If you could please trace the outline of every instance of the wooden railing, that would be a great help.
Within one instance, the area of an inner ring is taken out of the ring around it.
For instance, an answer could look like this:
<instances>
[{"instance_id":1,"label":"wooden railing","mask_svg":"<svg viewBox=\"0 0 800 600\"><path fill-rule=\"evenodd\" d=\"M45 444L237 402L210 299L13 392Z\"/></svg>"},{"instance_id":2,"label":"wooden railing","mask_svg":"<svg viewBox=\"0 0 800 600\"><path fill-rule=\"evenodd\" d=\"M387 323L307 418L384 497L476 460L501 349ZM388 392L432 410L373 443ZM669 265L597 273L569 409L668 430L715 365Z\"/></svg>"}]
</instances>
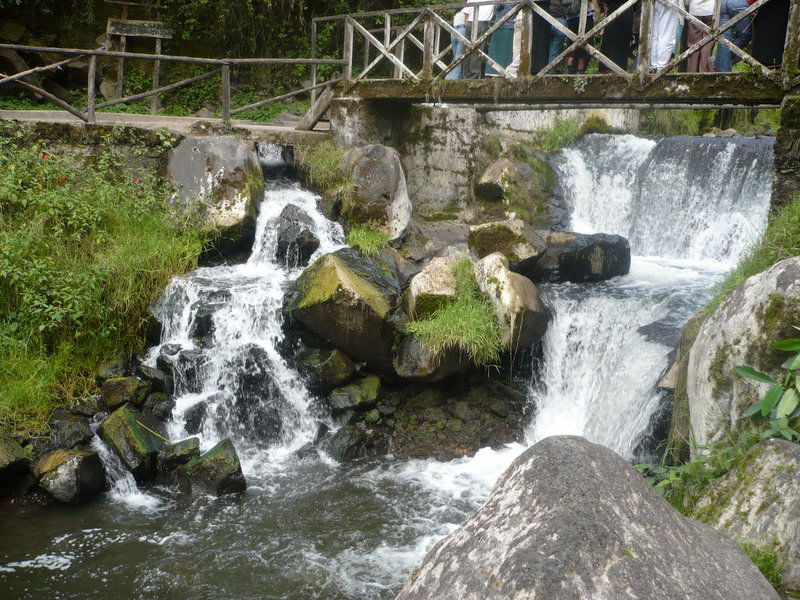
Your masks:
<instances>
[{"instance_id":1,"label":"wooden railing","mask_svg":"<svg viewBox=\"0 0 800 600\"><path fill-rule=\"evenodd\" d=\"M362 81L378 79L406 79L414 81L443 79L469 56L474 55L502 76L508 77L508 71L489 56L483 49L494 33L522 13L520 75L525 76L549 76L553 68L577 49L584 49L613 75L628 78L636 77L643 87L674 71L683 61L702 50L706 44L722 44L748 64L761 76L780 83L787 90L800 84L800 0L790 0L790 10L782 69L775 69L761 63L748 53L723 36L723 34L773 0L759 0L724 24L720 23L722 0L716 0L712 24L708 25L669 0L628 0L614 11L598 19L592 27L588 28L590 7L589 0L582 0L577 33L570 30L547 11L547 2L533 0L489 1L466 4L453 4L322 17L314 19L312 25L312 59L318 55L318 29L325 24L339 22L343 29L343 58L346 62L342 79L346 89ZM705 34L703 38L670 60L666 67L655 73L649 72L653 13L657 1L700 29ZM614 62L599 49L596 41L609 25L640 3L641 13L635 75ZM564 34L567 41L566 47L551 61L531 71L531 49L535 36L532 24L533 19ZM506 15L493 23L485 33L478 35L478 21L474 18L468 36L461 35L451 24L453 14L466 7L476 10L482 6L514 5ZM457 59L453 58L452 43L441 43L443 34L464 44L464 52ZM359 40L363 40L363 67L359 66L357 55ZM415 59L409 60L408 45L419 50ZM379 68L387 63L391 69L379 74ZM312 67L312 83L316 82L316 68ZM377 58L370 59L371 49L377 50Z\"/></svg>"},{"instance_id":2,"label":"wooden railing","mask_svg":"<svg viewBox=\"0 0 800 600\"><path fill-rule=\"evenodd\" d=\"M231 68L252 65L328 65L345 67L347 63L344 59L293 59L259 58L219 59L112 51L104 47L93 50L20 45L16 44L0 44L0 49L45 55L51 54L70 57L48 65L13 74L0 73L0 85L13 83L26 90L39 95L88 123L96 123L96 110L117 105L130 103L167 93L214 76L220 76L221 118L227 122L233 115L336 85L341 80L338 76L323 82L315 81L312 85L281 95L264 99L244 106L234 107L231 103ZM96 99L98 59L105 57L194 64L212 68L205 73L162 86L156 81L152 90L100 103ZM86 108L78 108L57 97L30 81L31 77L61 68L71 63L88 59L87 104Z\"/></svg>"}]
</instances>

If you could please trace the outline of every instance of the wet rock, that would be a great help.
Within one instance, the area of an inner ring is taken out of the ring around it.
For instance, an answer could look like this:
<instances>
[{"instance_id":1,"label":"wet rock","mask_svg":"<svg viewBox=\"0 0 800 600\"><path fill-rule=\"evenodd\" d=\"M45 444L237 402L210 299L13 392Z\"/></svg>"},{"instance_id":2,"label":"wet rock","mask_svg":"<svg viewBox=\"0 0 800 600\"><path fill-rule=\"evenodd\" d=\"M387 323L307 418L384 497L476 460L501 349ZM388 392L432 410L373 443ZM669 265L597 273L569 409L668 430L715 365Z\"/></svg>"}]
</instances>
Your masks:
<instances>
[{"instance_id":1,"label":"wet rock","mask_svg":"<svg viewBox=\"0 0 800 600\"><path fill-rule=\"evenodd\" d=\"M150 393L145 401L143 410L152 414L161 421L166 422L170 420L176 404L175 400L163 392Z\"/></svg>"},{"instance_id":2,"label":"wet rock","mask_svg":"<svg viewBox=\"0 0 800 600\"><path fill-rule=\"evenodd\" d=\"M87 418L61 410L57 410L50 419L49 448L54 449L70 449L75 448L90 441L94 435Z\"/></svg>"},{"instance_id":3,"label":"wet rock","mask_svg":"<svg viewBox=\"0 0 800 600\"><path fill-rule=\"evenodd\" d=\"M158 452L169 443L164 439L165 429L163 424L153 417L140 412L130 404L126 404L115 411L103 421L97 431L100 438L106 443L138 481L147 481L153 478L156 473Z\"/></svg>"},{"instance_id":4,"label":"wet rock","mask_svg":"<svg viewBox=\"0 0 800 600\"><path fill-rule=\"evenodd\" d=\"M39 485L49 493L55 499L65 503L80 503L97 496L106 489L106 476L104 467L98 454L91 450L66 450L62 449L43 456L35 465L33 471L39 481Z\"/></svg>"},{"instance_id":5,"label":"wet rock","mask_svg":"<svg viewBox=\"0 0 800 600\"><path fill-rule=\"evenodd\" d=\"M336 349L331 350L310 349L300 354L297 360L297 368L306 381L311 390L317 392L324 392L345 384L352 379L355 372L355 367L351 359L344 353Z\"/></svg>"},{"instance_id":6,"label":"wet rock","mask_svg":"<svg viewBox=\"0 0 800 600\"><path fill-rule=\"evenodd\" d=\"M515 159L501 158L492 163L484 172L475 187L475 196L479 201L501 204L507 213L513 213L522 220L537 227L548 228L550 224L550 189L554 179L552 169L547 161L530 154L523 161Z\"/></svg>"},{"instance_id":7,"label":"wet rock","mask_svg":"<svg viewBox=\"0 0 800 600\"><path fill-rule=\"evenodd\" d=\"M342 168L351 178L353 185L349 200L342 208L343 216L352 222L359 223L374 222L387 227L391 241L401 239L410 225L412 210L412 204L407 191L406 180L399 154L392 148L377 144L349 149L344 155Z\"/></svg>"},{"instance_id":8,"label":"wet rock","mask_svg":"<svg viewBox=\"0 0 800 600\"><path fill-rule=\"evenodd\" d=\"M330 394L328 398L328 404L334 414L340 414L349 411L365 411L375 407L378 396L380 392L381 386L380 377L369 375L347 386L335 389Z\"/></svg>"},{"instance_id":9,"label":"wet rock","mask_svg":"<svg viewBox=\"0 0 800 600\"><path fill-rule=\"evenodd\" d=\"M513 264L538 257L545 251L545 244L541 234L534 230L519 219L512 219L508 220L492 222L470 227L468 242L469 249L480 259L497 252L502 254Z\"/></svg>"},{"instance_id":10,"label":"wet rock","mask_svg":"<svg viewBox=\"0 0 800 600\"><path fill-rule=\"evenodd\" d=\"M226 439L207 452L190 460L183 469L180 475L181 492L194 496L205 494L219 496L244 492L247 486L235 448L230 439Z\"/></svg>"},{"instance_id":11,"label":"wet rock","mask_svg":"<svg viewBox=\"0 0 800 600\"><path fill-rule=\"evenodd\" d=\"M777 593L738 547L713 529L680 515L635 470L613 451L577 437L548 437L523 453L501 476L486 504L457 530L432 547L413 578L399 594L397 600L462 600L552 598L586 600L623 598L721 600L779 599Z\"/></svg>"},{"instance_id":12,"label":"wet rock","mask_svg":"<svg viewBox=\"0 0 800 600\"><path fill-rule=\"evenodd\" d=\"M789 598L800 594L800 446L784 440L773 439L754 446L735 469L712 482L697 501L693 514L698 520L707 523L739 544L746 544L761 551L775 552L783 565L782 580L783 590Z\"/></svg>"},{"instance_id":13,"label":"wet rock","mask_svg":"<svg viewBox=\"0 0 800 600\"><path fill-rule=\"evenodd\" d=\"M465 259L469 260L466 254L458 252L454 252L446 256L435 258L412 279L408 288L404 295L404 301L406 312L411 318L419 320L429 316L441 308L454 301L458 294L456 278L453 269L459 261Z\"/></svg>"},{"instance_id":14,"label":"wet rock","mask_svg":"<svg viewBox=\"0 0 800 600\"><path fill-rule=\"evenodd\" d=\"M184 416L185 419L184 428L188 433L192 435L197 434L201 431L202 427L208 413L208 401L203 400L197 403L185 411Z\"/></svg>"},{"instance_id":15,"label":"wet rock","mask_svg":"<svg viewBox=\"0 0 800 600\"><path fill-rule=\"evenodd\" d=\"M494 253L484 258L475 265L474 271L480 291L487 296L494 307L497 321L500 327L502 341L505 346L514 350L527 348L544 336L551 318L551 312L542 301L536 287L529 279L509 270L508 259L500 253Z\"/></svg>"},{"instance_id":16,"label":"wet rock","mask_svg":"<svg viewBox=\"0 0 800 600\"><path fill-rule=\"evenodd\" d=\"M103 364L97 371L95 378L98 387L102 386L106 380L114 378L120 378L125 376L128 374L129 364L126 357L120 356L109 361Z\"/></svg>"},{"instance_id":17,"label":"wet rock","mask_svg":"<svg viewBox=\"0 0 800 600\"><path fill-rule=\"evenodd\" d=\"M159 369L142 364L137 367L137 374L141 379L151 382L151 392L164 393L171 396L174 392L174 383L171 376Z\"/></svg>"},{"instance_id":18,"label":"wet rock","mask_svg":"<svg viewBox=\"0 0 800 600\"><path fill-rule=\"evenodd\" d=\"M399 287L395 279L381 270L376 263L364 257L356 250L344 249L320 258L305 270L297 281L286 311L291 319L299 321L314 333L355 360L366 363L371 369L382 374L392 374L392 348L404 326L402 320L395 319L398 305Z\"/></svg>"},{"instance_id":19,"label":"wet rock","mask_svg":"<svg viewBox=\"0 0 800 600\"><path fill-rule=\"evenodd\" d=\"M569 232L552 232L546 236L546 248L543 254L523 260L511 266L513 270L536 282L544 281L553 282L599 282L618 276L627 274L630 270L631 256L629 242L619 235L601 234L588 235Z\"/></svg>"},{"instance_id":20,"label":"wet rock","mask_svg":"<svg viewBox=\"0 0 800 600\"><path fill-rule=\"evenodd\" d=\"M138 408L142 407L152 387L150 382L139 379L135 377L117 377L106 380L101 387L101 404L102 408L108 411L113 411L127 403L129 403Z\"/></svg>"},{"instance_id":21,"label":"wet rock","mask_svg":"<svg viewBox=\"0 0 800 600\"><path fill-rule=\"evenodd\" d=\"M342 427L331 436L320 444L320 449L336 460L343 462L352 461L361 458L386 454L388 450L385 437L373 429L367 429L359 425L347 425Z\"/></svg>"},{"instance_id":22,"label":"wet rock","mask_svg":"<svg viewBox=\"0 0 800 600\"><path fill-rule=\"evenodd\" d=\"M179 467L186 464L196 457L200 455L199 437L192 437L165 447L159 452L158 459L158 469L160 473L167 474L173 471Z\"/></svg>"},{"instance_id":23,"label":"wet rock","mask_svg":"<svg viewBox=\"0 0 800 600\"><path fill-rule=\"evenodd\" d=\"M380 252L376 259L384 264L389 270L398 283L401 289L407 287L410 282L422 269L422 267L406 259L396 250L388 246Z\"/></svg>"},{"instance_id":24,"label":"wet rock","mask_svg":"<svg viewBox=\"0 0 800 600\"><path fill-rule=\"evenodd\" d=\"M28 455L19 443L11 438L0 433L0 484L3 484L25 473L29 470L30 463Z\"/></svg>"},{"instance_id":25,"label":"wet rock","mask_svg":"<svg viewBox=\"0 0 800 600\"><path fill-rule=\"evenodd\" d=\"M277 227L278 241L277 239L276 259L291 268L307 265L311 257L320 245L320 241L313 232L314 228L313 220L300 208L291 204L286 206L281 213Z\"/></svg>"},{"instance_id":26,"label":"wet rock","mask_svg":"<svg viewBox=\"0 0 800 600\"><path fill-rule=\"evenodd\" d=\"M412 335L407 335L398 346L393 361L394 369L399 377L422 383L430 383L440 381L460 371L470 370L472 366L469 360L461 356L460 352L454 349L448 349L441 355L436 355L429 346Z\"/></svg>"},{"instance_id":27,"label":"wet rock","mask_svg":"<svg viewBox=\"0 0 800 600\"><path fill-rule=\"evenodd\" d=\"M795 257L779 262L766 271L750 278L728 296L714 313L702 323L689 353L686 387L693 440L700 447L727 435L728 431L738 429L741 414L753 403L763 397L769 386L742 378L734 372L737 366L747 365L774 376L782 374L781 366L789 354L773 349L776 341L798 336L794 326L800 323L800 258Z\"/></svg>"}]
</instances>

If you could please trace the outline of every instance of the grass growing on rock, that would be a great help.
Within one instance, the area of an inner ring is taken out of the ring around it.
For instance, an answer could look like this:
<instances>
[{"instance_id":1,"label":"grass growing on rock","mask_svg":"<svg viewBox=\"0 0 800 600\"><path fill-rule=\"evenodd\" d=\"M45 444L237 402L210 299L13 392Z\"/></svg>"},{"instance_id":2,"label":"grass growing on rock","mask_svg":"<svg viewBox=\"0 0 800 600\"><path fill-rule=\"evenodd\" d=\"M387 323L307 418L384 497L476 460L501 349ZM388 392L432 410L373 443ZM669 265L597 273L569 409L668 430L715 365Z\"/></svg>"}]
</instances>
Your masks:
<instances>
[{"instance_id":1,"label":"grass growing on rock","mask_svg":"<svg viewBox=\"0 0 800 600\"><path fill-rule=\"evenodd\" d=\"M0 430L39 432L53 409L92 394L94 371L105 361L121 353L129 353L141 346L148 304L155 299L173 275L192 269L201 250L205 232L168 211L169 189L153 175L128 172L110 149L102 149L86 158L51 151L43 146L22 144L12 128L0 127L0 307Z\"/></svg>"},{"instance_id":2,"label":"grass growing on rock","mask_svg":"<svg viewBox=\"0 0 800 600\"><path fill-rule=\"evenodd\" d=\"M429 318L409 323L406 330L429 346L435 354L440 356L449 349L458 349L479 365L492 365L497 363L502 346L499 327L496 321L494 309L488 300L480 293L473 271L472 261L463 258L452 267L457 284L457 298L451 303L433 313Z\"/></svg>"},{"instance_id":3,"label":"grass growing on rock","mask_svg":"<svg viewBox=\"0 0 800 600\"><path fill-rule=\"evenodd\" d=\"M331 140L325 140L321 142L302 144L295 147L295 160L302 171L307 183L320 193L324 194L348 191L352 186L352 182L349 176L342 169L343 151L337 148Z\"/></svg>"},{"instance_id":4,"label":"grass growing on rock","mask_svg":"<svg viewBox=\"0 0 800 600\"><path fill-rule=\"evenodd\" d=\"M370 258L376 256L389 245L389 237L380 231L361 226L354 226L348 233L346 243L350 246L358 248L364 256Z\"/></svg>"},{"instance_id":5,"label":"grass growing on rock","mask_svg":"<svg viewBox=\"0 0 800 600\"><path fill-rule=\"evenodd\" d=\"M739 545L748 557L756 566L765 578L779 593L782 592L783 586L782 580L785 567L780 557L775 551L768 548L745 542Z\"/></svg>"},{"instance_id":6,"label":"grass growing on rock","mask_svg":"<svg viewBox=\"0 0 800 600\"><path fill-rule=\"evenodd\" d=\"M535 137L534 146L540 150L547 153L555 152L572 145L586 135L593 133L613 133L614 131L603 118L596 115L590 115L580 124L572 119L566 119L556 118L554 125L550 128L537 133Z\"/></svg>"}]
</instances>

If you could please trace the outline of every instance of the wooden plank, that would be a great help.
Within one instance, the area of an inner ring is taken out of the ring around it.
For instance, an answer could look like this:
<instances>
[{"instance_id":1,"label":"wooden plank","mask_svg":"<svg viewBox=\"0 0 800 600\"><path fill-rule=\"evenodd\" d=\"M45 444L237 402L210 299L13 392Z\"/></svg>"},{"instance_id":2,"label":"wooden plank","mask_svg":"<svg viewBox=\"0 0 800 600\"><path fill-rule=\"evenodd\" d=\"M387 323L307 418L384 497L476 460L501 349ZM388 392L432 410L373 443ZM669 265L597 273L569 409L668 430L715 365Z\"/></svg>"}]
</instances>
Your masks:
<instances>
[{"instance_id":1,"label":"wooden plank","mask_svg":"<svg viewBox=\"0 0 800 600\"><path fill-rule=\"evenodd\" d=\"M644 84L644 81L648 74L650 69L652 46L652 34L654 14L655 0L642 0L642 7L640 19L640 27L639 46L637 54L637 73L640 80L640 84Z\"/></svg>"},{"instance_id":2,"label":"wooden plank","mask_svg":"<svg viewBox=\"0 0 800 600\"><path fill-rule=\"evenodd\" d=\"M160 61L156 60L153 65L152 86L152 90L158 90L160 77ZM159 98L157 92L151 96L150 114L156 114L159 108ZM155 51L156 55L161 55L161 46L162 40L158 37L155 41Z\"/></svg>"},{"instance_id":3,"label":"wooden plank","mask_svg":"<svg viewBox=\"0 0 800 600\"><path fill-rule=\"evenodd\" d=\"M222 120L226 122L230 121L231 115L231 98L230 75L230 65L224 65L221 69L221 85L222 107Z\"/></svg>"},{"instance_id":4,"label":"wooden plank","mask_svg":"<svg viewBox=\"0 0 800 600\"><path fill-rule=\"evenodd\" d=\"M343 80L340 77L326 82L320 83L315 86L299 89L280 96L274 97L260 101L241 107L232 110L230 114L234 115L249 110L261 107L273 103L282 101L306 93L312 92L314 88L318 90L328 86L334 86Z\"/></svg>"},{"instance_id":5,"label":"wooden plank","mask_svg":"<svg viewBox=\"0 0 800 600\"><path fill-rule=\"evenodd\" d=\"M352 79L352 73L353 45L354 31L352 22L348 20L344 25L343 58L346 62L343 72L343 77L345 88L347 87Z\"/></svg>"},{"instance_id":6,"label":"wooden plank","mask_svg":"<svg viewBox=\"0 0 800 600\"><path fill-rule=\"evenodd\" d=\"M117 97L122 97L124 94L124 70L125 58L121 56L118 60L116 90ZM122 53L126 53L127 41L127 36L120 36L120 49Z\"/></svg>"},{"instance_id":7,"label":"wooden plank","mask_svg":"<svg viewBox=\"0 0 800 600\"><path fill-rule=\"evenodd\" d=\"M429 80L433 78L433 70L434 44L435 40L434 31L434 22L429 17L424 20L423 49L423 79Z\"/></svg>"},{"instance_id":8,"label":"wooden plank","mask_svg":"<svg viewBox=\"0 0 800 600\"><path fill-rule=\"evenodd\" d=\"M173 31L162 22L158 21L128 20L118 19L108 19L106 34L111 35L134 37L142 37L166 39L172 39L173 35Z\"/></svg>"},{"instance_id":9,"label":"wooden plank","mask_svg":"<svg viewBox=\"0 0 800 600\"><path fill-rule=\"evenodd\" d=\"M317 57L317 23L312 20L311 29L311 58L314 59ZM311 80L312 86L315 86L317 82L317 64L311 64ZM312 104L316 101L317 93L316 89L311 92L311 100Z\"/></svg>"},{"instance_id":10,"label":"wooden plank","mask_svg":"<svg viewBox=\"0 0 800 600\"><path fill-rule=\"evenodd\" d=\"M158 94L165 93L210 77L221 73L221 69L214 69L203 74L164 86L157 89L133 95L104 102L96 106L97 109L104 108L120 104L138 101Z\"/></svg>"},{"instance_id":11,"label":"wooden plank","mask_svg":"<svg viewBox=\"0 0 800 600\"><path fill-rule=\"evenodd\" d=\"M89 65L87 83L87 122L92 124L96 123L96 105L96 82L97 60L97 56L91 56L89 60Z\"/></svg>"},{"instance_id":12,"label":"wooden plank","mask_svg":"<svg viewBox=\"0 0 800 600\"><path fill-rule=\"evenodd\" d=\"M531 74L532 62L531 50L532 46L532 12L529 7L524 7L522 15L521 42L520 61L518 72L518 77L526 77Z\"/></svg>"},{"instance_id":13,"label":"wooden plank","mask_svg":"<svg viewBox=\"0 0 800 600\"><path fill-rule=\"evenodd\" d=\"M407 67L401 62L386 48L371 34L361 25L353 19L349 19L348 22L351 26L351 28L356 30L362 35L385 57L391 61L414 80L418 80L417 76Z\"/></svg>"},{"instance_id":14,"label":"wooden plank","mask_svg":"<svg viewBox=\"0 0 800 600\"><path fill-rule=\"evenodd\" d=\"M316 103L312 106L308 112L297 125L295 129L301 131L312 131L316 125L328 109L335 96L334 86L328 86L320 96Z\"/></svg>"}]
</instances>

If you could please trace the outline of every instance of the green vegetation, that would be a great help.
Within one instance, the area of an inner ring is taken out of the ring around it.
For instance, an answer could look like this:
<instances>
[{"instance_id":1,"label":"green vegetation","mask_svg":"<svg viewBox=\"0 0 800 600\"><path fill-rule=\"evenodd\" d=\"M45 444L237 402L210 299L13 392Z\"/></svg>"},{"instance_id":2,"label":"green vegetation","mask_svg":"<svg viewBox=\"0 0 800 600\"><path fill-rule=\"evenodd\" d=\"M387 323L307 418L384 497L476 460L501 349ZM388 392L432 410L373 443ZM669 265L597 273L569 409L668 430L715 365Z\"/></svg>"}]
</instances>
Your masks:
<instances>
[{"instance_id":1,"label":"green vegetation","mask_svg":"<svg viewBox=\"0 0 800 600\"><path fill-rule=\"evenodd\" d=\"M295 146L295 160L307 184L322 194L330 194L348 191L353 186L350 177L342 170L343 152L331 140L327 139L321 142L299 145Z\"/></svg>"},{"instance_id":2,"label":"green vegetation","mask_svg":"<svg viewBox=\"0 0 800 600\"><path fill-rule=\"evenodd\" d=\"M593 133L613 133L614 129L608 125L604 119L596 115L590 115L583 123L579 124L574 120L557 118L553 126L536 134L534 144L537 149L548 153L560 150L573 144L586 135Z\"/></svg>"},{"instance_id":3,"label":"green vegetation","mask_svg":"<svg viewBox=\"0 0 800 600\"><path fill-rule=\"evenodd\" d=\"M502 346L499 328L492 305L479 291L470 260L466 258L457 262L452 269L457 283L457 297L454 301L439 309L426 319L409 323L406 329L430 347L436 355L442 355L447 349L459 349L478 365L492 365L497 363Z\"/></svg>"},{"instance_id":4,"label":"green vegetation","mask_svg":"<svg viewBox=\"0 0 800 600\"><path fill-rule=\"evenodd\" d=\"M10 431L39 431L54 407L86 397L94 388L93 374L101 363L121 353L129 353L141 346L147 308L174 274L191 270L202 247L204 232L167 208L168 188L155 176L127 171L112 150L103 147L87 158L52 152L45 146L22 144L22 134L6 125L0 129L0 304L5 308L0 316L0 428Z\"/></svg>"},{"instance_id":5,"label":"green vegetation","mask_svg":"<svg viewBox=\"0 0 800 600\"><path fill-rule=\"evenodd\" d=\"M389 241L388 236L379 231L360 226L355 226L348 232L346 242L350 246L358 248L365 257L375 257L388 246Z\"/></svg>"},{"instance_id":6,"label":"green vegetation","mask_svg":"<svg viewBox=\"0 0 800 600\"><path fill-rule=\"evenodd\" d=\"M757 567L771 585L780 593L783 587L782 579L785 567L779 555L773 550L750 543L743 543L739 545L745 553Z\"/></svg>"},{"instance_id":7,"label":"green vegetation","mask_svg":"<svg viewBox=\"0 0 800 600\"><path fill-rule=\"evenodd\" d=\"M665 136L684 135L702 135L709 132L715 127L727 129L732 127L744 135L765 134L779 130L780 109L760 109L723 110L705 109L701 110L683 109L674 110L666 109L641 110L640 117L640 133L647 135Z\"/></svg>"}]
</instances>

